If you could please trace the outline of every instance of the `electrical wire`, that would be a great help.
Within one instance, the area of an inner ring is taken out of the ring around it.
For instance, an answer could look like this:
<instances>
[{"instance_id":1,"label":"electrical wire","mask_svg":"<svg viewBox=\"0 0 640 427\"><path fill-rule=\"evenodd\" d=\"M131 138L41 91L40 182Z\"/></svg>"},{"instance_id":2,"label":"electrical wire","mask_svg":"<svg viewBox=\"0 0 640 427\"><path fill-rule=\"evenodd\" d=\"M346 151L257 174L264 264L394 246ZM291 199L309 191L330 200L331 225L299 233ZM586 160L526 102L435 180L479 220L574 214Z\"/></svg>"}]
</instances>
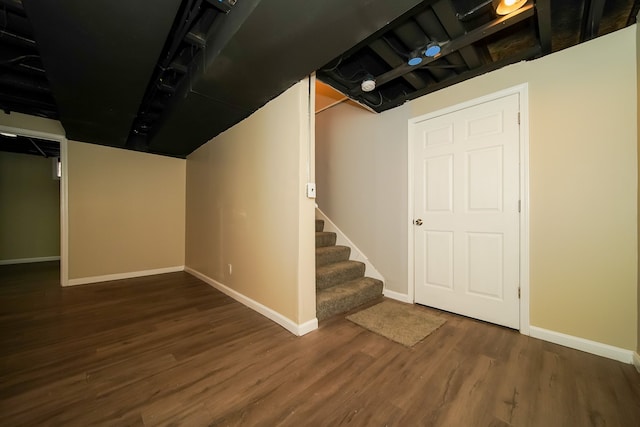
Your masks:
<instances>
[{"instance_id":1,"label":"electrical wire","mask_svg":"<svg viewBox=\"0 0 640 427\"><path fill-rule=\"evenodd\" d=\"M335 72L343 81L351 83L356 83L363 79L361 78L355 78L356 76L360 76L364 77L370 74L372 74L366 70L362 69L358 70L350 76L348 77L344 76L340 70L336 69Z\"/></svg>"},{"instance_id":2,"label":"electrical wire","mask_svg":"<svg viewBox=\"0 0 640 427\"><path fill-rule=\"evenodd\" d=\"M362 98L365 102L368 105L372 107L377 107L381 106L384 102L384 98L381 92L380 91L376 92L378 93L380 99L379 103L375 104L368 99L368 98L363 96Z\"/></svg>"},{"instance_id":3,"label":"electrical wire","mask_svg":"<svg viewBox=\"0 0 640 427\"><path fill-rule=\"evenodd\" d=\"M335 66L331 68L324 68L320 71L327 72L335 71L337 68L341 63L344 57L340 56Z\"/></svg>"}]
</instances>

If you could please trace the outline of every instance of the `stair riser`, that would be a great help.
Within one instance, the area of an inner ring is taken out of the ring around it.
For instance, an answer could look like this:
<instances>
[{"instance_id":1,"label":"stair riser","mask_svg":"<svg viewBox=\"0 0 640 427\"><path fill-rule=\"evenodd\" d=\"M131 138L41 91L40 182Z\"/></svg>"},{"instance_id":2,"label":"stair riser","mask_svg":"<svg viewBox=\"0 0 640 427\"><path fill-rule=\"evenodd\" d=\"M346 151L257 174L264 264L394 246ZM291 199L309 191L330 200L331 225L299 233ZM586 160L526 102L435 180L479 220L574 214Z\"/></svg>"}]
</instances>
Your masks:
<instances>
[{"instance_id":1,"label":"stair riser","mask_svg":"<svg viewBox=\"0 0 640 427\"><path fill-rule=\"evenodd\" d=\"M324 289L338 285L342 283L356 279L364 276L365 269L365 265L361 263L354 263L356 262L342 268L325 272L317 272L316 277L316 289Z\"/></svg>"},{"instance_id":2,"label":"stair riser","mask_svg":"<svg viewBox=\"0 0 640 427\"><path fill-rule=\"evenodd\" d=\"M321 247L333 246L336 242L336 235L335 233L317 232L316 235L316 248Z\"/></svg>"},{"instance_id":3,"label":"stair riser","mask_svg":"<svg viewBox=\"0 0 640 427\"><path fill-rule=\"evenodd\" d=\"M316 220L316 316L320 321L341 313L346 312L368 302L382 297L383 283L376 279L364 277L365 267L363 263L349 260L351 249L345 246L336 246L336 233L330 232L324 232L324 220Z\"/></svg>"},{"instance_id":4,"label":"stair riser","mask_svg":"<svg viewBox=\"0 0 640 427\"><path fill-rule=\"evenodd\" d=\"M340 313L346 312L368 302L382 297L383 286L381 282L378 282L374 285L368 286L356 295L352 295L326 302L320 302L317 306L316 316L319 320L323 320Z\"/></svg>"},{"instance_id":5,"label":"stair riser","mask_svg":"<svg viewBox=\"0 0 640 427\"><path fill-rule=\"evenodd\" d=\"M344 261L348 260L350 255L350 248L343 246L335 246L330 249L320 248L316 249L316 267L324 266L332 263Z\"/></svg>"}]
</instances>

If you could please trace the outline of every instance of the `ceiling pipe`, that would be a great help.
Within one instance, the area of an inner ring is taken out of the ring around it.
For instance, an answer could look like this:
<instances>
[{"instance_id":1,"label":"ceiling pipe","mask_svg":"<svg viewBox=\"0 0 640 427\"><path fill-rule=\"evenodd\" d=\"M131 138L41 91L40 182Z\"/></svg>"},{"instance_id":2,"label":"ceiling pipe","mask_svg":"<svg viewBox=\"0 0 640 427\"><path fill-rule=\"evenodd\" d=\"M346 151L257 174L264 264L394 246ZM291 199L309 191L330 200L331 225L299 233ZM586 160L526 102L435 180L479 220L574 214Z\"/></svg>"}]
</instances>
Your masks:
<instances>
[{"instance_id":1,"label":"ceiling pipe","mask_svg":"<svg viewBox=\"0 0 640 427\"><path fill-rule=\"evenodd\" d=\"M458 13L456 15L457 19L463 22L469 21L474 18L477 14L481 12L483 13L489 10L485 10L491 3L492 5L493 0L488 0L462 14Z\"/></svg>"}]
</instances>

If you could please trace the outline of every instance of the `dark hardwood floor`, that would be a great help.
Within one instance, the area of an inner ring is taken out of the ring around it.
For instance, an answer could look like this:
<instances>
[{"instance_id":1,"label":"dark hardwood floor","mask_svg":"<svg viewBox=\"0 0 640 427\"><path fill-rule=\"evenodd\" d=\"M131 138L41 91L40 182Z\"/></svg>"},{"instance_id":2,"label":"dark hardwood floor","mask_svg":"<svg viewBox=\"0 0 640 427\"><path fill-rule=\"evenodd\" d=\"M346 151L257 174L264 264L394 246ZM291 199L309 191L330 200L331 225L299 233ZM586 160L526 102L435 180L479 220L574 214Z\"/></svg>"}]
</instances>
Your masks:
<instances>
[{"instance_id":1,"label":"dark hardwood floor","mask_svg":"<svg viewBox=\"0 0 640 427\"><path fill-rule=\"evenodd\" d=\"M58 286L58 264L52 263L0 267L0 425L129 426L134 425L299 426L640 426L640 377L634 367L520 335L514 331L438 311L448 322L411 350L370 332L338 316L322 323L319 329L303 337L295 337L279 326L184 272L63 289Z\"/></svg>"}]
</instances>

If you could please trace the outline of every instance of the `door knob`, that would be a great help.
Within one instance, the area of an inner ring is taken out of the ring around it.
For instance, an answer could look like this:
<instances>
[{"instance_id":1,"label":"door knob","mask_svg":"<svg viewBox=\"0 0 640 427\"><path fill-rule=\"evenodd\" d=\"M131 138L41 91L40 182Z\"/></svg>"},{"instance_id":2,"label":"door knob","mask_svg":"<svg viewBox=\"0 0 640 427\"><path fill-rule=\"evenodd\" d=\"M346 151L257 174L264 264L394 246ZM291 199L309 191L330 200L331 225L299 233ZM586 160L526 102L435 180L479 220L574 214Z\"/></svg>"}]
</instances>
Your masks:
<instances>
[{"instance_id":1,"label":"door knob","mask_svg":"<svg viewBox=\"0 0 640 427\"><path fill-rule=\"evenodd\" d=\"M414 221L414 224L418 226L421 226L423 223L422 219L418 219Z\"/></svg>"}]
</instances>

